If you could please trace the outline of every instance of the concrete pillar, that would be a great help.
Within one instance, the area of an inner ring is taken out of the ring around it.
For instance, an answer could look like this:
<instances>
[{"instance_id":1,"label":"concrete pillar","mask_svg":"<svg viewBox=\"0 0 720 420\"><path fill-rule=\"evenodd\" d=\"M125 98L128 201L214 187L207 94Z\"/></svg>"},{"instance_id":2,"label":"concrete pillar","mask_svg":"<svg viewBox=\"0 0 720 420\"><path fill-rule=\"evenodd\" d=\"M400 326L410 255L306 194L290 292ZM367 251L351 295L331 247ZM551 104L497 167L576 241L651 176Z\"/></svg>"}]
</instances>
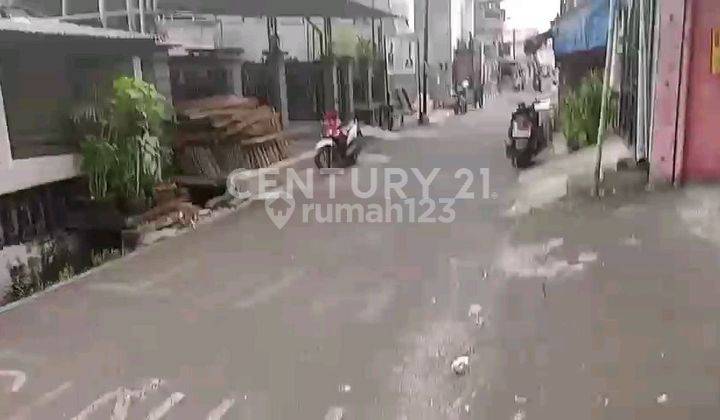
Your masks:
<instances>
[{"instance_id":1,"label":"concrete pillar","mask_svg":"<svg viewBox=\"0 0 720 420\"><path fill-rule=\"evenodd\" d=\"M102 24L102 27L105 28L107 27L107 23L106 10L105 0L98 0L98 9L100 20Z\"/></svg>"},{"instance_id":2,"label":"concrete pillar","mask_svg":"<svg viewBox=\"0 0 720 420\"><path fill-rule=\"evenodd\" d=\"M353 80L354 64L353 59L349 57L342 58L339 63L341 72L340 88L342 89L342 94L341 96L345 98L341 112L342 117L346 120L354 117L354 99Z\"/></svg>"},{"instance_id":3,"label":"concrete pillar","mask_svg":"<svg viewBox=\"0 0 720 420\"><path fill-rule=\"evenodd\" d=\"M172 103L172 89L169 65L169 57L166 51L158 52L153 55L153 72L155 76L155 85L158 92L165 96L169 103Z\"/></svg>"},{"instance_id":4,"label":"concrete pillar","mask_svg":"<svg viewBox=\"0 0 720 420\"><path fill-rule=\"evenodd\" d=\"M142 61L140 56L132 56L133 75L135 79L142 80L143 76L142 71Z\"/></svg>"},{"instance_id":5,"label":"concrete pillar","mask_svg":"<svg viewBox=\"0 0 720 420\"><path fill-rule=\"evenodd\" d=\"M339 111L338 100L337 64L335 58L331 56L323 58L322 62L323 68L324 111Z\"/></svg>"},{"instance_id":6,"label":"concrete pillar","mask_svg":"<svg viewBox=\"0 0 720 420\"><path fill-rule=\"evenodd\" d=\"M239 53L234 54L232 53L224 53L218 57L221 60L229 78L230 92L235 95L242 96L242 61Z\"/></svg>"},{"instance_id":7,"label":"concrete pillar","mask_svg":"<svg viewBox=\"0 0 720 420\"><path fill-rule=\"evenodd\" d=\"M271 97L272 103L275 108L281 115L281 119L283 127L287 127L289 123L287 90L286 73L284 57L285 53L278 49L274 49L269 53L267 62L269 70L271 74L270 78L271 82Z\"/></svg>"},{"instance_id":8,"label":"concrete pillar","mask_svg":"<svg viewBox=\"0 0 720 420\"><path fill-rule=\"evenodd\" d=\"M365 98L365 105L370 107L373 101L372 76L372 70L371 61L361 60L358 67L359 75L362 82L361 84L362 88L362 97Z\"/></svg>"}]
</instances>

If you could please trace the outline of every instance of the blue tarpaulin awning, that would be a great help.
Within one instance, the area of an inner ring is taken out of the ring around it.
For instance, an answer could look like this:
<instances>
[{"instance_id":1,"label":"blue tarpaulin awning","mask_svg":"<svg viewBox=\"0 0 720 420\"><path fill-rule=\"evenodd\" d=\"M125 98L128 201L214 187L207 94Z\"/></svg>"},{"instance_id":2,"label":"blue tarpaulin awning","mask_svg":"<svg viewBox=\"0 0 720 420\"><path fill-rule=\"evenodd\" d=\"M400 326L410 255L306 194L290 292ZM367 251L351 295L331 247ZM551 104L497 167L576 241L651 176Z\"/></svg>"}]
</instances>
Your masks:
<instances>
[{"instance_id":1,"label":"blue tarpaulin awning","mask_svg":"<svg viewBox=\"0 0 720 420\"><path fill-rule=\"evenodd\" d=\"M609 8L609 0L590 0L589 2L569 12L560 18L553 29L553 44L556 57L599 49L604 49L607 43Z\"/></svg>"}]
</instances>

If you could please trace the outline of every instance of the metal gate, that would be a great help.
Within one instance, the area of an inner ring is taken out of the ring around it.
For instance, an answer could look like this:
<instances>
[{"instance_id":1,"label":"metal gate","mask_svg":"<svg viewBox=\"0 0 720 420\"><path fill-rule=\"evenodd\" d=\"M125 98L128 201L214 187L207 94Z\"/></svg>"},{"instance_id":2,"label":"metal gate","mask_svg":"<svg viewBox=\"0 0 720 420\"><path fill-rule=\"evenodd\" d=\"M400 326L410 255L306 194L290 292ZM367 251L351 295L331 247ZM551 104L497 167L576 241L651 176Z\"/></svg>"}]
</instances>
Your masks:
<instances>
[{"instance_id":1,"label":"metal gate","mask_svg":"<svg viewBox=\"0 0 720 420\"><path fill-rule=\"evenodd\" d=\"M286 77L288 101L288 115L290 120L318 120L323 111L322 71L322 67L320 63L310 62L286 62Z\"/></svg>"},{"instance_id":2,"label":"metal gate","mask_svg":"<svg viewBox=\"0 0 720 420\"><path fill-rule=\"evenodd\" d=\"M255 97L270 102L270 81L269 72L266 64L261 63L245 62L242 67L242 78L243 96L250 97Z\"/></svg>"}]
</instances>

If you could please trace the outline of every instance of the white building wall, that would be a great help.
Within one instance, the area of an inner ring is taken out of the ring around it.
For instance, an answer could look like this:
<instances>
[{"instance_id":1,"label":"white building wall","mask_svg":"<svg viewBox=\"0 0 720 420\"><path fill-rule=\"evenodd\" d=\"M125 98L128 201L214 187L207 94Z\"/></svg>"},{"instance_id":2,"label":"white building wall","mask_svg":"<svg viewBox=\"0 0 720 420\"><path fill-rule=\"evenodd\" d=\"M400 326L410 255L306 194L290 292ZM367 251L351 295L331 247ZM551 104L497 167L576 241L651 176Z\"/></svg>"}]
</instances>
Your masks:
<instances>
[{"instance_id":1,"label":"white building wall","mask_svg":"<svg viewBox=\"0 0 720 420\"><path fill-rule=\"evenodd\" d=\"M451 22L451 4L453 0L429 0L428 49L428 94L433 101L440 102L449 100L452 80L453 34ZM421 61L423 56L424 40L424 24L425 4L424 0L419 0L415 5L415 26L420 42Z\"/></svg>"}]
</instances>

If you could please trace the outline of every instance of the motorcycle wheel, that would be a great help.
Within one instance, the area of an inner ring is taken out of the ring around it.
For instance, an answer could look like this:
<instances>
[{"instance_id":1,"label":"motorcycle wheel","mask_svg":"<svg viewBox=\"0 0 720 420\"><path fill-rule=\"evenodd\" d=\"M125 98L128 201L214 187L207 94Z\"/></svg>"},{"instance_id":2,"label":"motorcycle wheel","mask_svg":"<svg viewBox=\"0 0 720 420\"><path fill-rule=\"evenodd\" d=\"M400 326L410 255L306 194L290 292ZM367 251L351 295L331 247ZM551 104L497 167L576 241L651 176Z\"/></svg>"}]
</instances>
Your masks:
<instances>
[{"instance_id":1,"label":"motorcycle wheel","mask_svg":"<svg viewBox=\"0 0 720 420\"><path fill-rule=\"evenodd\" d=\"M517 168L526 168L526 167L530 166L531 162L532 159L530 154L528 153L523 153L515 158L515 165L513 165Z\"/></svg>"},{"instance_id":2,"label":"motorcycle wheel","mask_svg":"<svg viewBox=\"0 0 720 420\"><path fill-rule=\"evenodd\" d=\"M333 148L329 146L325 146L320 149L316 152L315 158L314 160L317 168L321 169L332 168L334 155L335 154Z\"/></svg>"}]
</instances>

